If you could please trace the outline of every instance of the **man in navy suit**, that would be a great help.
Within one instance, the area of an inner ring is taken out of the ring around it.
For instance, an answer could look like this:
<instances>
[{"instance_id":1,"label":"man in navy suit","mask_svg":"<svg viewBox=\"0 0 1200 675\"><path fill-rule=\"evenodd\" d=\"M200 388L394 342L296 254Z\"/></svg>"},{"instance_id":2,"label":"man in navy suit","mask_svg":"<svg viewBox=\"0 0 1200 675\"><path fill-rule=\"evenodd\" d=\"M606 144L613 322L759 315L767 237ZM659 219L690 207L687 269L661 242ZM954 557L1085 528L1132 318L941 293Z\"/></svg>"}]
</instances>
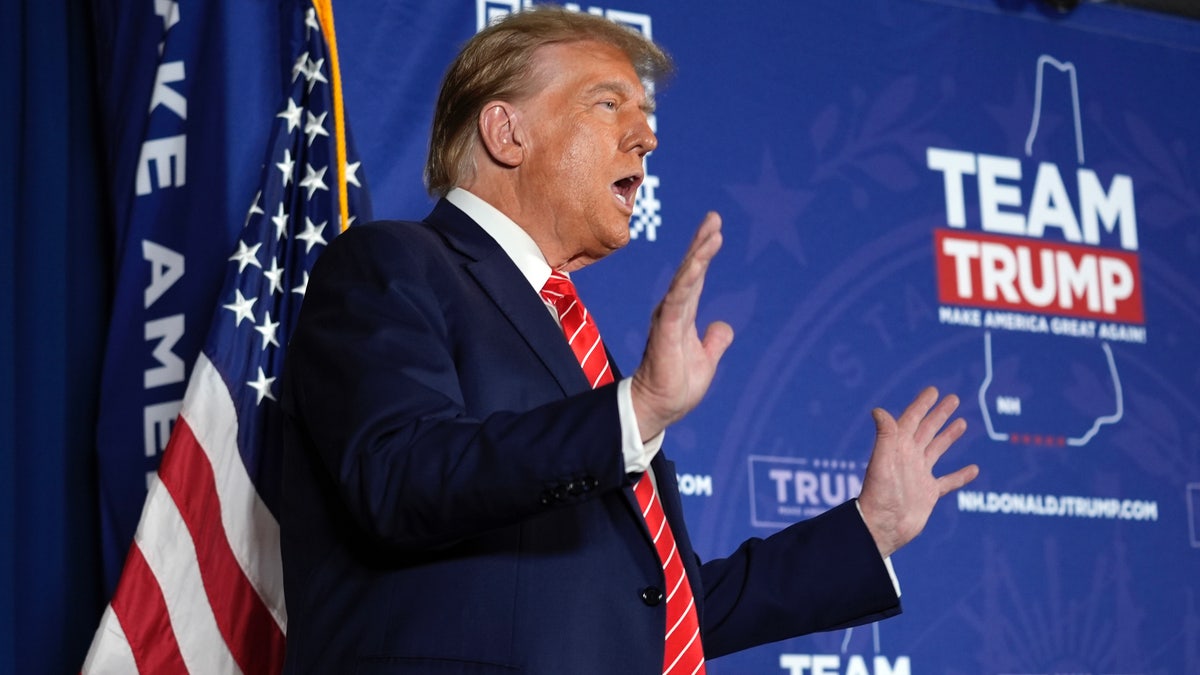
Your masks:
<instances>
[{"instance_id":1,"label":"man in navy suit","mask_svg":"<svg viewBox=\"0 0 1200 675\"><path fill-rule=\"evenodd\" d=\"M712 657L804 633L873 621L901 611L887 556L919 533L938 498L975 477L974 465L935 479L931 467L964 430L963 420L947 423L958 401L926 389L898 419L876 409L877 440L859 499L761 540L749 540L728 557L700 564L687 536L672 465L660 451L664 430L699 403L733 334L721 321L698 334L694 318L707 267L721 245L721 219L713 213L703 221L650 325L644 359L631 376L594 387L563 332L569 320L539 293L553 273L573 272L624 246L645 156L658 144L647 117L653 106L642 84L666 75L671 63L655 44L599 17L542 7L510 16L471 39L449 70L436 109L427 175L430 191L442 198L424 222L381 222L356 226L337 238L317 263L290 348L281 401L288 419L281 535L289 619L287 672L637 674L705 672L700 656ZM686 609L699 634L674 647L668 619L679 587L693 596ZM646 485L667 523L650 531L652 516L633 491ZM674 548L662 555L654 542L665 529L673 533ZM687 575L668 584L675 554Z\"/></svg>"}]
</instances>

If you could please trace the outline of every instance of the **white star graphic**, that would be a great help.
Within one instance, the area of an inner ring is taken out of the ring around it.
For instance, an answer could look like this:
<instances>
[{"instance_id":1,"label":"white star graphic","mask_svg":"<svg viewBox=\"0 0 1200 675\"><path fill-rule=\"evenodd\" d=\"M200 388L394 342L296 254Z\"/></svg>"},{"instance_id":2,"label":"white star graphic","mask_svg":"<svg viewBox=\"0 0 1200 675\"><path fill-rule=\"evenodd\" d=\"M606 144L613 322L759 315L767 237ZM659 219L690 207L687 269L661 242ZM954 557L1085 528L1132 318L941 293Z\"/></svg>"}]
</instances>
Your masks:
<instances>
[{"instance_id":1,"label":"white star graphic","mask_svg":"<svg viewBox=\"0 0 1200 675\"><path fill-rule=\"evenodd\" d=\"M306 40L311 36L311 28L320 31L320 26L316 18L316 14L314 8L309 8L306 13L305 26L306 24Z\"/></svg>"},{"instance_id":2,"label":"white star graphic","mask_svg":"<svg viewBox=\"0 0 1200 675\"><path fill-rule=\"evenodd\" d=\"M259 203L261 198L262 193L261 190L256 193L253 203L248 212L244 221L243 228L245 228L249 223L251 218L256 214L263 215L264 213Z\"/></svg>"},{"instance_id":3,"label":"white star graphic","mask_svg":"<svg viewBox=\"0 0 1200 675\"><path fill-rule=\"evenodd\" d=\"M323 57L314 62L310 60L305 63L304 74L308 83L308 92L311 93L314 87L316 82L328 83L328 81L321 71L325 60Z\"/></svg>"},{"instance_id":4,"label":"white star graphic","mask_svg":"<svg viewBox=\"0 0 1200 675\"><path fill-rule=\"evenodd\" d=\"M291 180L294 168L294 161L290 154L290 149L285 149L284 160L274 165L281 171L282 177L282 187L286 187Z\"/></svg>"},{"instance_id":5,"label":"white star graphic","mask_svg":"<svg viewBox=\"0 0 1200 675\"><path fill-rule=\"evenodd\" d=\"M257 299L252 297L248 299L244 297L239 289L235 289L236 296L234 303L223 305L223 308L231 310L235 313L235 327L240 325L241 321L248 318L253 323L253 313L252 308Z\"/></svg>"},{"instance_id":6,"label":"white star graphic","mask_svg":"<svg viewBox=\"0 0 1200 675\"><path fill-rule=\"evenodd\" d=\"M314 170L311 165L306 163L306 174L299 184L300 186L308 189L307 199L311 199L317 189L328 190L328 186L323 182L323 177L326 172L328 167L323 167L318 171Z\"/></svg>"},{"instance_id":7,"label":"white star graphic","mask_svg":"<svg viewBox=\"0 0 1200 675\"><path fill-rule=\"evenodd\" d=\"M275 399L270 390L272 385L276 378L272 377L266 377L261 365L258 369L258 375L256 380L247 382L247 385L255 389L257 393L257 404L261 404L264 398Z\"/></svg>"},{"instance_id":8,"label":"white star graphic","mask_svg":"<svg viewBox=\"0 0 1200 675\"><path fill-rule=\"evenodd\" d=\"M284 211L284 207L281 201L278 206L278 213L270 218L276 227L277 239L281 239L286 237L286 233L289 217L289 215Z\"/></svg>"},{"instance_id":9,"label":"white star graphic","mask_svg":"<svg viewBox=\"0 0 1200 675\"><path fill-rule=\"evenodd\" d=\"M357 187L361 188L362 186L355 174L361 165L361 162L355 162L353 163L348 163L345 167L345 174L347 183L352 184Z\"/></svg>"},{"instance_id":10,"label":"white star graphic","mask_svg":"<svg viewBox=\"0 0 1200 675\"><path fill-rule=\"evenodd\" d=\"M343 226L341 213L339 212L337 215L338 229L339 232L344 232L348 227L352 226L356 219L356 215L350 214L348 219Z\"/></svg>"},{"instance_id":11,"label":"white star graphic","mask_svg":"<svg viewBox=\"0 0 1200 675\"><path fill-rule=\"evenodd\" d=\"M295 237L306 242L306 253L311 252L312 247L318 244L323 245L327 243L321 234L329 221L324 221L319 226L315 225L308 217L305 217L305 229Z\"/></svg>"},{"instance_id":12,"label":"white star graphic","mask_svg":"<svg viewBox=\"0 0 1200 675\"><path fill-rule=\"evenodd\" d=\"M329 113L322 113L319 117L314 115L311 111L307 111L307 121L305 125L304 132L308 137L307 144L309 147L318 135L329 137L329 135L323 125L325 119Z\"/></svg>"},{"instance_id":13,"label":"white star graphic","mask_svg":"<svg viewBox=\"0 0 1200 675\"><path fill-rule=\"evenodd\" d=\"M308 57L309 55L307 51L299 56L293 66L292 73L292 82L294 83L299 75L307 73L307 65L309 61Z\"/></svg>"},{"instance_id":14,"label":"white star graphic","mask_svg":"<svg viewBox=\"0 0 1200 675\"><path fill-rule=\"evenodd\" d=\"M278 258L272 258L271 263L271 268L264 271L264 275L270 282L270 293L282 292L282 277L284 269L279 267Z\"/></svg>"},{"instance_id":15,"label":"white star graphic","mask_svg":"<svg viewBox=\"0 0 1200 675\"><path fill-rule=\"evenodd\" d=\"M309 273L304 270L301 284L295 288L291 289L291 292L301 294L299 295L304 296L306 292L309 279Z\"/></svg>"},{"instance_id":16,"label":"white star graphic","mask_svg":"<svg viewBox=\"0 0 1200 675\"><path fill-rule=\"evenodd\" d=\"M228 260L233 261L237 261L239 265L239 273L243 272L247 265L253 265L261 269L261 265L256 256L257 252L261 246L261 243L256 244L252 247L248 247L244 241L238 240L238 250Z\"/></svg>"},{"instance_id":17,"label":"white star graphic","mask_svg":"<svg viewBox=\"0 0 1200 675\"><path fill-rule=\"evenodd\" d=\"M279 343L276 338L276 332L280 322L271 322L270 312L266 311L262 325L255 326L255 331L259 332L263 338L262 350L265 350L269 344L278 347Z\"/></svg>"},{"instance_id":18,"label":"white star graphic","mask_svg":"<svg viewBox=\"0 0 1200 675\"><path fill-rule=\"evenodd\" d=\"M290 133L301 125L301 115L303 108L298 107L293 100L289 97L287 103L288 106L286 110L277 114L277 117L286 119L288 124L288 132Z\"/></svg>"}]
</instances>

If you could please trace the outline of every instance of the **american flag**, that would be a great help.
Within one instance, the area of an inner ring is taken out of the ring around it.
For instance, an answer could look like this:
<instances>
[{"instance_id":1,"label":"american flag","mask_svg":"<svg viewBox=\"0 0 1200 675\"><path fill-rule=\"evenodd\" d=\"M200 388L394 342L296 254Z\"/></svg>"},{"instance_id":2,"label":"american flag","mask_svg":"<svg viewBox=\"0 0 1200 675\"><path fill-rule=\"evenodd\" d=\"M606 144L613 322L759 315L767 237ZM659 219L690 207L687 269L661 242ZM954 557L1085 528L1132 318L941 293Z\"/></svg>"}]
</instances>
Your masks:
<instances>
[{"instance_id":1,"label":"american flag","mask_svg":"<svg viewBox=\"0 0 1200 675\"><path fill-rule=\"evenodd\" d=\"M277 673L282 669L287 621L275 506L278 502L280 416L275 397L286 344L307 286L309 269L330 238L368 212L367 197L342 124L329 0L317 0L306 12L292 72L292 90L278 113L267 163L228 268L205 347L197 361L158 473L151 481L138 528L115 593L102 618L83 668L83 673Z\"/></svg>"}]
</instances>

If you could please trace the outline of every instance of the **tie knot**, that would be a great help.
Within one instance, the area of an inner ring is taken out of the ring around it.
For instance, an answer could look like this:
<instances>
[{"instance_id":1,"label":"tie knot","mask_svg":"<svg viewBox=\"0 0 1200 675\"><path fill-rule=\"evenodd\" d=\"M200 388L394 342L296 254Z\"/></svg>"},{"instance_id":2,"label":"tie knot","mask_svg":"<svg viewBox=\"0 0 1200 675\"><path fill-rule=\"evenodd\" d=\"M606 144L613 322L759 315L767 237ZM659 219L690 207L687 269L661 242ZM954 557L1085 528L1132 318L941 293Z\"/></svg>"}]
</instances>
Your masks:
<instances>
[{"instance_id":1,"label":"tie knot","mask_svg":"<svg viewBox=\"0 0 1200 675\"><path fill-rule=\"evenodd\" d=\"M574 304L578 303L578 296L572 281L564 274L554 269L540 291L543 299L554 306L560 317Z\"/></svg>"},{"instance_id":2,"label":"tie knot","mask_svg":"<svg viewBox=\"0 0 1200 675\"><path fill-rule=\"evenodd\" d=\"M595 323L579 299L573 284L565 274L554 270L540 292L544 300L554 307L559 319L560 326L572 351L593 388L612 382L613 377L598 329Z\"/></svg>"}]
</instances>

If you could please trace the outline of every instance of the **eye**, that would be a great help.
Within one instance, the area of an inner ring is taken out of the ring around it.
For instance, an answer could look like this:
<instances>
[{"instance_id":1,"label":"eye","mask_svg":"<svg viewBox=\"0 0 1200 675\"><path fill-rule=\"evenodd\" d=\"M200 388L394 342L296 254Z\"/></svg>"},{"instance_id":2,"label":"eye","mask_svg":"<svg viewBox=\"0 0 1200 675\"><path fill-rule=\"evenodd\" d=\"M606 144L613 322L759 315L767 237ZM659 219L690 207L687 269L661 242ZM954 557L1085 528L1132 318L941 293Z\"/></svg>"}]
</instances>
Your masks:
<instances>
[{"instance_id":1,"label":"eye","mask_svg":"<svg viewBox=\"0 0 1200 675\"><path fill-rule=\"evenodd\" d=\"M605 100L601 101L597 104L608 110L616 110L619 104L614 100Z\"/></svg>"}]
</instances>

